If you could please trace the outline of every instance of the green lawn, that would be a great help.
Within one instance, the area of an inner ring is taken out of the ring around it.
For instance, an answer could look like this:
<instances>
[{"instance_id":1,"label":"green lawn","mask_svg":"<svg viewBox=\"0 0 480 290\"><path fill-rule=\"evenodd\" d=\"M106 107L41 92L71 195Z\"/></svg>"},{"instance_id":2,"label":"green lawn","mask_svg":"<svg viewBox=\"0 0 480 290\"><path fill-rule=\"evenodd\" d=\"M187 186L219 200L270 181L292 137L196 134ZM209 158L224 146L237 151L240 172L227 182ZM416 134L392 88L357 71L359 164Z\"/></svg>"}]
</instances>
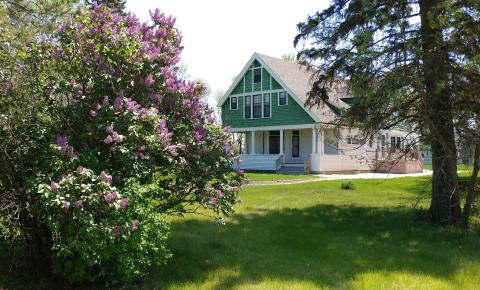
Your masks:
<instances>
[{"instance_id":1,"label":"green lawn","mask_svg":"<svg viewBox=\"0 0 480 290\"><path fill-rule=\"evenodd\" d=\"M457 170L460 171L464 171L471 172L473 167L473 165L471 164L457 164ZM432 165L430 164L428 165L423 165L424 170L425 169L432 170Z\"/></svg>"},{"instance_id":2,"label":"green lawn","mask_svg":"<svg viewBox=\"0 0 480 290\"><path fill-rule=\"evenodd\" d=\"M292 185L248 186L241 190L242 202L236 208L236 214L226 220L226 225L220 225L203 216L193 216L172 219L172 231L168 246L173 250L173 257L165 266L152 269L151 274L141 283L121 286L122 289L322 289L477 289L480 282L480 230L476 228L469 231L460 229L435 226L423 221L412 207L422 193L426 197L419 202L422 207L428 208L430 185L427 177L380 180L352 180L356 190L340 190L341 180L312 182ZM11 285L23 285L22 280L11 280L6 276L0 282L0 288L17 289Z\"/></svg>"},{"instance_id":3,"label":"green lawn","mask_svg":"<svg viewBox=\"0 0 480 290\"><path fill-rule=\"evenodd\" d=\"M305 289L328 288L381 289L476 289L480 282L480 233L476 230L468 231L431 225L423 221L417 221L412 206L419 194L429 195L428 177L420 178L402 178L383 181L373 180L353 180L357 189L350 191L340 190L340 181L324 181L300 184L253 187L245 187L241 193L242 202L237 208L237 213L227 220L226 226L218 225L203 217L191 217L173 220L170 247L173 251L173 258L163 267L156 269L143 285L144 289ZM426 198L419 203L425 208L430 201Z\"/></svg>"},{"instance_id":4,"label":"green lawn","mask_svg":"<svg viewBox=\"0 0 480 290\"><path fill-rule=\"evenodd\" d=\"M252 181L273 181L284 180L313 179L318 178L317 176L305 174L296 175L292 174L279 174L273 173L253 172L246 172L245 174L246 178Z\"/></svg>"}]
</instances>

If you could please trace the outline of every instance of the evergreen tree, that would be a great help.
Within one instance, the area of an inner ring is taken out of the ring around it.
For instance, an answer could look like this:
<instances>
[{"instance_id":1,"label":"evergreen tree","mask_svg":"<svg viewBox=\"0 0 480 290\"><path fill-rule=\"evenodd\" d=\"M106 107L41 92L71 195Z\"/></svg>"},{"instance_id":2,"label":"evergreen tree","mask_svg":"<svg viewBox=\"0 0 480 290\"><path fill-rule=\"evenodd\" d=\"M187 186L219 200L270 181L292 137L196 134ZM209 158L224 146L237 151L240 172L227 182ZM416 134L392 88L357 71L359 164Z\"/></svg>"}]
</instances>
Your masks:
<instances>
[{"instance_id":1,"label":"evergreen tree","mask_svg":"<svg viewBox=\"0 0 480 290\"><path fill-rule=\"evenodd\" d=\"M479 68L480 2L471 0L334 0L330 7L309 17L305 22L297 24L299 32L294 41L296 47L302 42L305 46L298 54L299 59L308 64L314 75L314 83L307 102L310 107L328 99L330 86L339 81L347 83L351 94L359 100L351 108L343 112L338 125L358 126L365 134L366 139L372 137L382 128L391 128L403 122L413 124L413 130L432 146L433 162L432 197L429 212L434 222L456 222L462 217L456 169L456 140L455 129L463 132L469 128L472 118L480 112L479 91Z\"/></svg>"}]
</instances>

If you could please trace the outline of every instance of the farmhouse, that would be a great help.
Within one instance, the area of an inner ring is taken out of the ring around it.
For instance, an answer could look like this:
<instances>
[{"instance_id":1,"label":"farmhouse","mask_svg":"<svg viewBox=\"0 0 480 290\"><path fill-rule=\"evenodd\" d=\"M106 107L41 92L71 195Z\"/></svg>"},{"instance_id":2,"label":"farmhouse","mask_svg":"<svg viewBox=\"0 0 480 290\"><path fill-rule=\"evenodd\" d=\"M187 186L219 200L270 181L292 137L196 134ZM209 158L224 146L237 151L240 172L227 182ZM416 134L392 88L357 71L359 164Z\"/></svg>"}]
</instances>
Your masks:
<instances>
[{"instance_id":1,"label":"farmhouse","mask_svg":"<svg viewBox=\"0 0 480 290\"><path fill-rule=\"evenodd\" d=\"M345 128L339 129L332 125L343 109L348 108L354 99L348 95L346 89L341 87L333 88L330 98L325 102L311 108L304 106L311 84L311 74L305 68L296 63L260 54L255 52L217 105L221 108L221 117L223 125L232 127L232 131L240 146L243 161L242 168L249 170L264 170L286 172L347 172L358 171L389 170L398 173L422 171L421 158L402 158L391 162L393 156L402 156L401 152L407 143L409 137L408 132L399 128L392 130L380 130L375 138L366 142L361 142L358 137L358 130L354 128Z\"/></svg>"}]
</instances>

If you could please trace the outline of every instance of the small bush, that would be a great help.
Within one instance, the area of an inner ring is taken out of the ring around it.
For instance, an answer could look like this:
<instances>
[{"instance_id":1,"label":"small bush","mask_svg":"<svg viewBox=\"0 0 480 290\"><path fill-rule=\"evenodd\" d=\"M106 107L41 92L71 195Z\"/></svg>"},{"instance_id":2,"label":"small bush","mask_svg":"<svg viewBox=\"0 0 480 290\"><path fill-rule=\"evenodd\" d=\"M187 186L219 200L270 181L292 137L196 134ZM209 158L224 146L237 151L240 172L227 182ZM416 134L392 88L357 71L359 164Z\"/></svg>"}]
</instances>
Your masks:
<instances>
[{"instance_id":1,"label":"small bush","mask_svg":"<svg viewBox=\"0 0 480 290\"><path fill-rule=\"evenodd\" d=\"M353 182L349 181L345 182L342 182L341 185L341 189L346 190L354 190L355 188L355 186Z\"/></svg>"}]
</instances>

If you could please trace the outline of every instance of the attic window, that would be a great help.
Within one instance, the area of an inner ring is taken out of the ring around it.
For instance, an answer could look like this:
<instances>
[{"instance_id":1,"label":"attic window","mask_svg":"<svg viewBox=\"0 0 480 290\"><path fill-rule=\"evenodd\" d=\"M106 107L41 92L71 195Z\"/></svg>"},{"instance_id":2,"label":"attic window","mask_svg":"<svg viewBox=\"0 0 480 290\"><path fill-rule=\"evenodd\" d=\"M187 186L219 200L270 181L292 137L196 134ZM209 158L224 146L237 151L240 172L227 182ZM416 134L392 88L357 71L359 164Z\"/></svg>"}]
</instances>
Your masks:
<instances>
[{"instance_id":1,"label":"attic window","mask_svg":"<svg viewBox=\"0 0 480 290\"><path fill-rule=\"evenodd\" d=\"M254 84L262 82L261 81L261 68L257 68L253 70L253 82Z\"/></svg>"},{"instance_id":2,"label":"attic window","mask_svg":"<svg viewBox=\"0 0 480 290\"><path fill-rule=\"evenodd\" d=\"M287 95L285 91L281 91L283 92L279 92L278 99L278 105L280 106L287 105Z\"/></svg>"},{"instance_id":3,"label":"attic window","mask_svg":"<svg viewBox=\"0 0 480 290\"><path fill-rule=\"evenodd\" d=\"M238 108L238 101L237 97L231 97L230 100L230 109L233 110L237 110Z\"/></svg>"}]
</instances>

